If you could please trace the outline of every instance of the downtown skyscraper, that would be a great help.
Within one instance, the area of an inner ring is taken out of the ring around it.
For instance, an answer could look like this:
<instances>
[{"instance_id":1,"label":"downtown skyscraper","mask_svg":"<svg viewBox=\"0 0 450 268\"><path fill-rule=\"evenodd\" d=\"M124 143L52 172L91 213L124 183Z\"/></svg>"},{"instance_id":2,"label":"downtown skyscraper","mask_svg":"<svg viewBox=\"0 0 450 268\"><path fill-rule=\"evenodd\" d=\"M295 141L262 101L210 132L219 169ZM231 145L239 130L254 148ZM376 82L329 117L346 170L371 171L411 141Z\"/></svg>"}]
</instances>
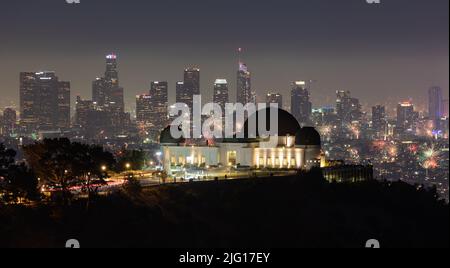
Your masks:
<instances>
[{"instance_id":1,"label":"downtown skyscraper","mask_svg":"<svg viewBox=\"0 0 450 268\"><path fill-rule=\"evenodd\" d=\"M150 124L150 120L152 115L152 111L151 104L152 106L151 100L151 96L148 94L142 94L136 96L136 122L137 122L139 126L143 126L144 128Z\"/></svg>"},{"instance_id":2,"label":"downtown skyscraper","mask_svg":"<svg viewBox=\"0 0 450 268\"><path fill-rule=\"evenodd\" d=\"M16 132L17 117L17 113L14 109L10 108L7 108L4 110L2 116L0 113L0 135L6 135L4 136L10 135Z\"/></svg>"},{"instance_id":3,"label":"downtown skyscraper","mask_svg":"<svg viewBox=\"0 0 450 268\"><path fill-rule=\"evenodd\" d=\"M214 84L214 91L213 102L217 104L221 107L223 114L225 111L225 106L229 101L229 92L228 83L226 79L216 79L215 83Z\"/></svg>"},{"instance_id":4,"label":"downtown skyscraper","mask_svg":"<svg viewBox=\"0 0 450 268\"><path fill-rule=\"evenodd\" d=\"M387 119L386 110L385 106L379 105L372 107L372 128L375 133L375 137L380 138L385 136L387 131L388 124Z\"/></svg>"},{"instance_id":5,"label":"downtown skyscraper","mask_svg":"<svg viewBox=\"0 0 450 268\"><path fill-rule=\"evenodd\" d=\"M405 134L408 132L412 134L415 134L415 125L418 118L418 114L415 110L414 106L411 102L407 101L406 102L402 102L398 104L397 109L397 116L396 133L399 135Z\"/></svg>"},{"instance_id":6,"label":"downtown skyscraper","mask_svg":"<svg viewBox=\"0 0 450 268\"><path fill-rule=\"evenodd\" d=\"M351 91L337 91L336 93L337 97L336 102L336 112L339 120L342 126L344 126L355 121L360 121L363 115L362 111L362 107L360 103L359 99L351 97Z\"/></svg>"},{"instance_id":7,"label":"downtown skyscraper","mask_svg":"<svg viewBox=\"0 0 450 268\"><path fill-rule=\"evenodd\" d=\"M70 127L70 82L59 81L54 72L22 72L20 75L20 115L21 113L20 122L21 126L25 132L30 133L40 131L53 131L66 129Z\"/></svg>"},{"instance_id":8,"label":"downtown skyscraper","mask_svg":"<svg viewBox=\"0 0 450 268\"><path fill-rule=\"evenodd\" d=\"M294 81L291 86L291 112L301 125L306 125L310 124L311 117L312 111L312 104L310 100L310 93L307 87L306 81Z\"/></svg>"},{"instance_id":9,"label":"downtown skyscraper","mask_svg":"<svg viewBox=\"0 0 450 268\"><path fill-rule=\"evenodd\" d=\"M239 64L239 69L237 73L237 103L241 103L241 104L245 105L249 103L256 103L255 96L253 92L252 93L251 82L251 74L246 64L240 61Z\"/></svg>"},{"instance_id":10,"label":"downtown skyscraper","mask_svg":"<svg viewBox=\"0 0 450 268\"><path fill-rule=\"evenodd\" d=\"M106 69L103 77L98 77L92 84L92 100L94 107L92 112L93 116L89 119L90 133L94 136L103 135L114 136L122 132L128 123L129 121L129 114L125 113L124 93L124 89L120 86L117 59L117 55L113 54L106 55Z\"/></svg>"},{"instance_id":11,"label":"downtown skyscraper","mask_svg":"<svg viewBox=\"0 0 450 268\"><path fill-rule=\"evenodd\" d=\"M156 135L163 129L167 126L168 122L168 82L159 81L155 81L151 83L151 87L149 92L150 100L149 98L150 104L150 119L149 121L152 126L152 130L154 130Z\"/></svg>"},{"instance_id":12,"label":"downtown skyscraper","mask_svg":"<svg viewBox=\"0 0 450 268\"><path fill-rule=\"evenodd\" d=\"M106 56L106 69L104 77L100 77L95 80L92 85L92 99L99 109L104 110L108 110L114 112L124 112L124 90L119 84L119 76L117 66L117 55L111 54Z\"/></svg>"},{"instance_id":13,"label":"downtown skyscraper","mask_svg":"<svg viewBox=\"0 0 450 268\"><path fill-rule=\"evenodd\" d=\"M444 114L444 107L443 92L441 88L436 86L430 88L428 94L429 102L428 106L430 119L433 121L433 126L435 130L441 130L441 120Z\"/></svg>"},{"instance_id":14,"label":"downtown skyscraper","mask_svg":"<svg viewBox=\"0 0 450 268\"><path fill-rule=\"evenodd\" d=\"M194 95L200 95L200 69L196 68L186 68L184 72L184 80L182 84L181 83L177 84L177 103L179 97L180 103L186 104L192 112L193 108L193 99Z\"/></svg>"},{"instance_id":15,"label":"downtown skyscraper","mask_svg":"<svg viewBox=\"0 0 450 268\"><path fill-rule=\"evenodd\" d=\"M278 106L278 108L283 109L283 96L281 94L277 93L268 93L266 96L266 102L267 106L270 106L270 104L277 104Z\"/></svg>"}]
</instances>

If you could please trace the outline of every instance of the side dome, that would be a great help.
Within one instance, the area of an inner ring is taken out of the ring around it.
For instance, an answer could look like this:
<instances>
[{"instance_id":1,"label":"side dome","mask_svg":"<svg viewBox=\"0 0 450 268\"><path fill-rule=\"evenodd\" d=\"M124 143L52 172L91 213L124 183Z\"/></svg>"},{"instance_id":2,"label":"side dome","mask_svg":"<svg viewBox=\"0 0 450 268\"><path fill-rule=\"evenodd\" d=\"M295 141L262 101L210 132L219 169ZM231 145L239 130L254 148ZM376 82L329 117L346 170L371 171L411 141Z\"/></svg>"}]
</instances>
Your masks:
<instances>
[{"instance_id":1,"label":"side dome","mask_svg":"<svg viewBox=\"0 0 450 268\"><path fill-rule=\"evenodd\" d=\"M168 126L161 132L160 137L160 144L178 144L186 142L184 141L186 140L182 137L177 139L172 137L171 132L171 126Z\"/></svg>"},{"instance_id":2,"label":"side dome","mask_svg":"<svg viewBox=\"0 0 450 268\"><path fill-rule=\"evenodd\" d=\"M243 130L246 138L249 137L260 137L258 129L259 129L259 124L258 122L259 116L266 116L266 128L269 129L271 122L270 118L271 113L278 109L278 130L277 135L281 137L282 136L295 136L296 134L301 128L298 122L295 117L288 112L280 108L268 107L269 108L262 109L251 115L244 125ZM256 130L249 129L250 120L254 120L252 119L256 119Z\"/></svg>"},{"instance_id":3,"label":"side dome","mask_svg":"<svg viewBox=\"0 0 450 268\"><path fill-rule=\"evenodd\" d=\"M297 132L296 137L296 145L301 146L321 146L321 137L318 131L313 127L303 127Z\"/></svg>"}]
</instances>

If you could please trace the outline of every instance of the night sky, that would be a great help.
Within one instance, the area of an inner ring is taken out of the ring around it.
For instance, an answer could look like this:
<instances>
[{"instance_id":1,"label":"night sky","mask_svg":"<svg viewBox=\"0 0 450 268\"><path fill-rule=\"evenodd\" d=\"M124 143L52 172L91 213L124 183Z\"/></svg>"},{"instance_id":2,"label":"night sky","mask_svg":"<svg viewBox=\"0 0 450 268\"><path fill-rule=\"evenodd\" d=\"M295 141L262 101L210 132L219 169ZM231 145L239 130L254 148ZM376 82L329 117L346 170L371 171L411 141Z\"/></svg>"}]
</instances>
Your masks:
<instances>
[{"instance_id":1,"label":"night sky","mask_svg":"<svg viewBox=\"0 0 450 268\"><path fill-rule=\"evenodd\" d=\"M378 5L368 5L365 0L149 0L81 0L81 4L69 5L63 0L0 0L0 107L18 101L19 71L54 70L61 80L72 81L73 98L79 94L85 98L91 98L91 81L104 73L104 55L113 52L118 54L121 83L125 90L128 109L134 106L135 94L147 92L152 80L169 80L172 101L175 94L175 82L182 79L183 68L193 66L201 68L201 88L205 99L210 99L215 78L227 78L230 84L231 98L235 98L237 59L237 47L245 48L244 58L253 73L253 85L261 98L268 90L283 93L288 104L290 81L305 79L318 80L312 91L314 106L333 104L336 90L351 90L354 96L360 98L364 105L394 103L411 98L421 107L425 107L427 88L437 84L447 91L449 87L449 51L448 0L384 0Z\"/></svg>"}]
</instances>

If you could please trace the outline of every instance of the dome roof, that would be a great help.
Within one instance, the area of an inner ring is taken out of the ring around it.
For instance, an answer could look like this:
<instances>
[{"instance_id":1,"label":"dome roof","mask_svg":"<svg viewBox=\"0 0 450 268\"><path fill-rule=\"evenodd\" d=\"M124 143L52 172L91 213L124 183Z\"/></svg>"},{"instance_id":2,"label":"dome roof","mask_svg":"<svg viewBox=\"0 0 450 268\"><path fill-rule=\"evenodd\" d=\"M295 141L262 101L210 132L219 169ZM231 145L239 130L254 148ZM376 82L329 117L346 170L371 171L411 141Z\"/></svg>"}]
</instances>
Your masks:
<instances>
[{"instance_id":1,"label":"dome roof","mask_svg":"<svg viewBox=\"0 0 450 268\"><path fill-rule=\"evenodd\" d=\"M303 146L321 146L321 137L319 133L317 132L315 128L311 127L303 127L297 132L296 137L296 145Z\"/></svg>"},{"instance_id":2,"label":"dome roof","mask_svg":"<svg viewBox=\"0 0 450 268\"><path fill-rule=\"evenodd\" d=\"M173 138L171 134L171 126L167 126L161 133L160 136L160 143L163 144L175 144L184 143L185 141L186 140L182 137L178 139Z\"/></svg>"},{"instance_id":3,"label":"dome roof","mask_svg":"<svg viewBox=\"0 0 450 268\"><path fill-rule=\"evenodd\" d=\"M298 122L295 117L288 112L282 109L271 107L269 107L258 111L252 115L250 117L245 123L243 128L244 132L246 138L251 137L259 137L258 128L258 122L259 116L265 116L267 121L266 122L266 128L269 128L271 123L270 120L270 115L275 109L278 110L278 131L277 136L295 136L296 134L301 128ZM256 130L249 130L249 121L256 117Z\"/></svg>"}]
</instances>

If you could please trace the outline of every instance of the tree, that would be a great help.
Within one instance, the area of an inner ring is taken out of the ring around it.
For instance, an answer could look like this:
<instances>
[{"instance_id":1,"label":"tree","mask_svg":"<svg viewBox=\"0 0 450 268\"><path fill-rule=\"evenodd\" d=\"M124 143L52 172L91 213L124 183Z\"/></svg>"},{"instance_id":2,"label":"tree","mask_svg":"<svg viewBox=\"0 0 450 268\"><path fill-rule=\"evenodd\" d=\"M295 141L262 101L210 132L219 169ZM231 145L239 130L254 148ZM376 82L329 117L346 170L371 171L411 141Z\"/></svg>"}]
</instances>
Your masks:
<instances>
[{"instance_id":1,"label":"tree","mask_svg":"<svg viewBox=\"0 0 450 268\"><path fill-rule=\"evenodd\" d=\"M123 171L127 170L126 165L129 164L131 169L135 170L139 170L143 169L144 165L147 160L147 158L145 152L141 150L132 150L130 151L124 151L118 158L117 171Z\"/></svg>"},{"instance_id":2,"label":"tree","mask_svg":"<svg viewBox=\"0 0 450 268\"><path fill-rule=\"evenodd\" d=\"M90 198L91 188L91 177L97 177L99 178L104 176L104 171L101 166L115 166L115 159L111 153L104 151L102 147L70 142L70 140L64 138L62 139L47 139L42 142L24 147L26 159L37 175L47 183L61 187L62 196L64 205L67 205L70 195L69 187L73 184L77 184L84 183L88 191L88 195Z\"/></svg>"},{"instance_id":3,"label":"tree","mask_svg":"<svg viewBox=\"0 0 450 268\"><path fill-rule=\"evenodd\" d=\"M8 183L6 184L6 188L7 192L11 194L13 200L23 199L34 200L38 199L39 195L38 188L38 180L36 176L32 170L22 163L23 164L10 166L8 173Z\"/></svg>"},{"instance_id":4,"label":"tree","mask_svg":"<svg viewBox=\"0 0 450 268\"><path fill-rule=\"evenodd\" d=\"M16 152L10 149L6 149L4 145L0 143L0 172L1 186L2 190L6 192L5 198L9 199L5 201L10 202L25 198L30 199L36 199L38 196L38 190L37 192L38 182L36 175L24 164L16 165L15 160Z\"/></svg>"},{"instance_id":5,"label":"tree","mask_svg":"<svg viewBox=\"0 0 450 268\"><path fill-rule=\"evenodd\" d=\"M15 159L16 153L14 150L10 149L6 149L4 145L2 144L0 144L0 177L5 177L7 174L10 166L14 164L15 163Z\"/></svg>"}]
</instances>

